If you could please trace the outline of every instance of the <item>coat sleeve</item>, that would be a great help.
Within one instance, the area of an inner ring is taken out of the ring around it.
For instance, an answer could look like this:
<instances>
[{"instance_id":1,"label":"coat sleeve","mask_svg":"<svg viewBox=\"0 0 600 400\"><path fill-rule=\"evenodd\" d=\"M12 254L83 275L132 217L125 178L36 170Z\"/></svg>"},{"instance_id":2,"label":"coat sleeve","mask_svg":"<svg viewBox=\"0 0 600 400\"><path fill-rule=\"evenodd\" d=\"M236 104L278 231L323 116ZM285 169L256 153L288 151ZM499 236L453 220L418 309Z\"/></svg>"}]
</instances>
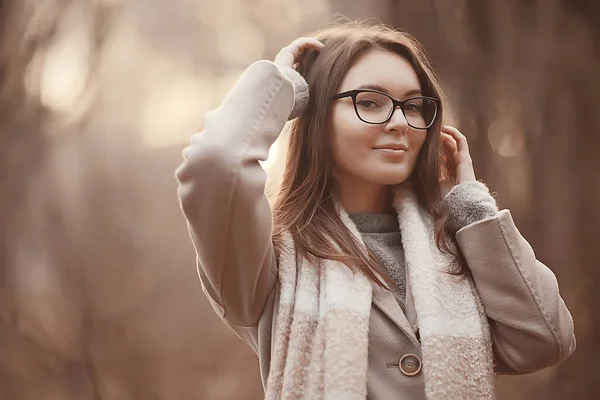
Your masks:
<instances>
[{"instance_id":1,"label":"coat sleeve","mask_svg":"<svg viewBox=\"0 0 600 400\"><path fill-rule=\"evenodd\" d=\"M190 145L183 151L184 161L175 173L179 183L178 194L196 252L198 272L204 291L219 315L232 325L251 326L257 322L276 280L276 262L272 241L272 213L265 193L266 174L258 162L267 159L269 149L296 107L292 79L270 61L258 61L251 65L242 75L219 107L207 113L203 131L192 136Z\"/></svg>"},{"instance_id":2,"label":"coat sleeve","mask_svg":"<svg viewBox=\"0 0 600 400\"><path fill-rule=\"evenodd\" d=\"M497 363L496 370L500 373L517 374L537 371L563 361L574 352L576 345L573 320L571 315L560 295L557 280L552 271L537 259L532 248L519 232L509 211L503 209L494 216L471 224L459 230L456 234L457 241L464 255L490 322L494 353Z\"/></svg>"}]
</instances>

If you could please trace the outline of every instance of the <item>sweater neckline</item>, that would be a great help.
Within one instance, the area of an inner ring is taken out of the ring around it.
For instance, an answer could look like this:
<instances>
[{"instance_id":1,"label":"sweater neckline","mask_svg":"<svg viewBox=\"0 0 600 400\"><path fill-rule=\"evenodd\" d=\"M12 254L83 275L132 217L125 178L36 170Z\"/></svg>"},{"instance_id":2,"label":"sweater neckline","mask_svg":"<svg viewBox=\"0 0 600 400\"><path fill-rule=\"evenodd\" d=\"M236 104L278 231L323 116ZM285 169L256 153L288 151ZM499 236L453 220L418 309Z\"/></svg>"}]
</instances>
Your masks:
<instances>
[{"instance_id":1,"label":"sweater neckline","mask_svg":"<svg viewBox=\"0 0 600 400\"><path fill-rule=\"evenodd\" d=\"M393 213L357 213L353 214L349 214L350 219L353 221L360 233L392 233L399 232L399 224L397 214Z\"/></svg>"}]
</instances>

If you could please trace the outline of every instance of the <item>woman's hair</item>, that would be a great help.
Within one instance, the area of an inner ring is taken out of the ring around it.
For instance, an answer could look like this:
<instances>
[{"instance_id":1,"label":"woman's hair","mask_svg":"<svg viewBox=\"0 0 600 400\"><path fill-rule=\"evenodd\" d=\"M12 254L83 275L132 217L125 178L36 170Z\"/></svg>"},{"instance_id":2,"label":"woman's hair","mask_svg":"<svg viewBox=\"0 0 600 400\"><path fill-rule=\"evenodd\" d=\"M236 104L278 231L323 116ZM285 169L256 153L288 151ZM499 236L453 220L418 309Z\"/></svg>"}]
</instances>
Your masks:
<instances>
[{"instance_id":1,"label":"woman's hair","mask_svg":"<svg viewBox=\"0 0 600 400\"><path fill-rule=\"evenodd\" d=\"M454 256L455 262L459 267L457 273L463 272L463 262L454 238L447 224L447 211L443 210L440 179L452 178L453 167L447 164L452 161L445 153L441 145L440 134L444 113L443 94L437 78L424 53L422 46L410 35L379 24L375 25L362 22L348 22L311 34L326 45L321 51L307 50L301 58L297 69L307 81L310 89L309 104L305 110L292 124L284 172L273 207L274 217L273 240L277 254L282 250L281 235L286 231L292 234L298 254L311 259L316 258L338 260L350 267L359 269L380 285L391 280L370 252L352 235L339 216L334 199L338 189L332 175L332 158L326 135L328 115L332 101L347 71L360 56L373 49L382 49L401 55L413 65L419 79L423 95L441 99L436 121L428 130L427 136L419 155L415 169L411 177L419 203L431 213L435 221L435 239L439 249Z\"/></svg>"}]
</instances>

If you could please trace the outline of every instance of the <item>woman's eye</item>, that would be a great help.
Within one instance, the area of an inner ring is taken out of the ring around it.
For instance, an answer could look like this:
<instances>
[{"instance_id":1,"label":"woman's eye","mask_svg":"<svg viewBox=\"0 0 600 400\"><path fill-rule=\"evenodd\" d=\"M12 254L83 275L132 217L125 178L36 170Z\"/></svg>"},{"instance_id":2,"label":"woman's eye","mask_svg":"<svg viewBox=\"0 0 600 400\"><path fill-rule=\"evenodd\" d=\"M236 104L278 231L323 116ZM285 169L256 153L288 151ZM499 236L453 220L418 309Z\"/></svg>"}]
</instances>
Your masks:
<instances>
[{"instance_id":1,"label":"woman's eye","mask_svg":"<svg viewBox=\"0 0 600 400\"><path fill-rule=\"evenodd\" d=\"M379 107L379 104L374 101L370 100L361 100L357 102L358 105L363 108L372 108Z\"/></svg>"},{"instance_id":2,"label":"woman's eye","mask_svg":"<svg viewBox=\"0 0 600 400\"><path fill-rule=\"evenodd\" d=\"M419 103L409 103L405 105L405 111L410 112L420 112L422 109L422 105Z\"/></svg>"}]
</instances>

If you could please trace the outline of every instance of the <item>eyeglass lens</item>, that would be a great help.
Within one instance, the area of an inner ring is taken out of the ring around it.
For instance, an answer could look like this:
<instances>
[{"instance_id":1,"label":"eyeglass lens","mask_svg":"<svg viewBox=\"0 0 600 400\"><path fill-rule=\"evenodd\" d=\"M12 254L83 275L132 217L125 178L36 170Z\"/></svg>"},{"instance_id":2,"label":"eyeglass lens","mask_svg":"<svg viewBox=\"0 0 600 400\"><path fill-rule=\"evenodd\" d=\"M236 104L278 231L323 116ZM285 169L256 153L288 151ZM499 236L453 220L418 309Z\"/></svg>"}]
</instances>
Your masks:
<instances>
[{"instance_id":1,"label":"eyeglass lens","mask_svg":"<svg viewBox=\"0 0 600 400\"><path fill-rule=\"evenodd\" d=\"M382 123L386 122L392 113L394 106L391 98L383 94L372 92L360 92L356 97L355 103L358 116L364 121L370 123ZM435 118L437 110L437 105L434 100L423 98L417 98L408 100L404 105L404 114L408 124L415 128L426 128L430 126Z\"/></svg>"}]
</instances>

